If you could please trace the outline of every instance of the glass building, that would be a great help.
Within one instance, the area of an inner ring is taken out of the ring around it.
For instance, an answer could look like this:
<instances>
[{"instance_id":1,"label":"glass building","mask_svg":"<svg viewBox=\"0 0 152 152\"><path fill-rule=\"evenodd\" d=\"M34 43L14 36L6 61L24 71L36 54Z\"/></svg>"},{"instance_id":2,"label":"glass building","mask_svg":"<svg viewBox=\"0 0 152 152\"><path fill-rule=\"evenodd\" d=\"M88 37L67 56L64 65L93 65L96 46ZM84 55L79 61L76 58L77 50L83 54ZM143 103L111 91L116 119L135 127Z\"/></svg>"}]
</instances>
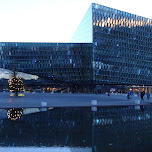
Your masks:
<instances>
[{"instance_id":1,"label":"glass building","mask_svg":"<svg viewBox=\"0 0 152 152\"><path fill-rule=\"evenodd\" d=\"M90 43L85 44L81 43L20 43L2 42L4 43L0 43L0 68L14 70L12 69L17 69L17 71L22 72L29 74L37 75L40 79L42 78L47 80L51 79L56 82L58 81L62 83L63 82L69 82L75 84L91 84L92 76L92 50L92 44Z\"/></svg>"},{"instance_id":2,"label":"glass building","mask_svg":"<svg viewBox=\"0 0 152 152\"><path fill-rule=\"evenodd\" d=\"M93 78L95 84L112 84L147 85L152 85L152 74L151 70L152 64L151 59L152 61L152 20L147 18L125 12L104 6L93 3L90 7L84 18L80 24L72 39L72 42L76 42L80 41L83 42L88 42L88 39L85 41L85 35L91 34L90 42L94 43L93 44ZM82 33L85 32L82 28L87 28L88 25L90 32ZM87 25L85 21L85 19L89 21ZM78 40L79 34L80 36Z\"/></svg>"},{"instance_id":3,"label":"glass building","mask_svg":"<svg viewBox=\"0 0 152 152\"><path fill-rule=\"evenodd\" d=\"M54 77L55 79L78 84L87 84L94 87L98 85L152 85L152 71L151 73L152 65L152 20L147 18L125 12L93 3L88 10L77 29L72 38L71 43L5 43L7 42L0 43L0 68L13 69L14 65L18 70L26 73L38 75L40 77Z\"/></svg>"}]
</instances>

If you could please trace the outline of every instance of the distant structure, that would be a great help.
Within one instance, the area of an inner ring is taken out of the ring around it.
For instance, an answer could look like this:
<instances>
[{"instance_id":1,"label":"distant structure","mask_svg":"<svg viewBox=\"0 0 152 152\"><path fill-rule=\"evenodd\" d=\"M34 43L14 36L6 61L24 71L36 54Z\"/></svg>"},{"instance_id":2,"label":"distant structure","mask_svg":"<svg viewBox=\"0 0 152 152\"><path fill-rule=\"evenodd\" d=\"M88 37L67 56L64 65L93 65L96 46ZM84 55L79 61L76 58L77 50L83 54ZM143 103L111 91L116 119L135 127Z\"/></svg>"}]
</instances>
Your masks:
<instances>
[{"instance_id":1,"label":"distant structure","mask_svg":"<svg viewBox=\"0 0 152 152\"><path fill-rule=\"evenodd\" d=\"M41 78L52 78L61 82L68 82L80 87L82 92L94 92L97 87L101 89L103 85L109 88L119 85L145 85L149 86L152 85L152 39L152 20L150 19L139 16L118 10L97 4L93 3L89 8L86 14L73 36L71 43L29 43L7 42L0 42L0 68L8 69L12 69L15 64L19 72L22 72L35 75Z\"/></svg>"}]
</instances>

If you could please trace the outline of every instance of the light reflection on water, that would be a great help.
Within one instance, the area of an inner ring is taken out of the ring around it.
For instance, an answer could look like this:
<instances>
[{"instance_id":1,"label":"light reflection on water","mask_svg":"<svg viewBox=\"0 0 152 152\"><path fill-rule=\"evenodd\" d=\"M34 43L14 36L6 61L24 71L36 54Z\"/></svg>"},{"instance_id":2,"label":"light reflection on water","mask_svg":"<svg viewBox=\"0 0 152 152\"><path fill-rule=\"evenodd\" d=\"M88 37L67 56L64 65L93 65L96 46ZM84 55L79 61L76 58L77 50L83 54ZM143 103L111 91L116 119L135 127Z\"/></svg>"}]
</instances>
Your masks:
<instances>
[{"instance_id":1,"label":"light reflection on water","mask_svg":"<svg viewBox=\"0 0 152 152\"><path fill-rule=\"evenodd\" d=\"M0 109L0 144L1 148L6 147L46 147L45 149L52 147L72 147L79 148L78 152L83 149L79 149L84 148L83 150L93 151L96 152L101 151L107 152L112 151L123 152L142 151L149 151L152 147L151 145L152 141L151 135L152 131L152 106L122 106L120 107L99 107L93 112L91 107L59 108L50 108L46 109L36 108L24 108ZM75 151L70 148L70 151L74 152ZM86 149L87 146L90 149Z\"/></svg>"},{"instance_id":2,"label":"light reflection on water","mask_svg":"<svg viewBox=\"0 0 152 152\"><path fill-rule=\"evenodd\" d=\"M91 148L78 148L72 147L74 148L68 147L50 147L52 148L44 147L40 148L42 147L12 147L14 148L10 147L0 147L0 151L5 152L91 152Z\"/></svg>"}]
</instances>

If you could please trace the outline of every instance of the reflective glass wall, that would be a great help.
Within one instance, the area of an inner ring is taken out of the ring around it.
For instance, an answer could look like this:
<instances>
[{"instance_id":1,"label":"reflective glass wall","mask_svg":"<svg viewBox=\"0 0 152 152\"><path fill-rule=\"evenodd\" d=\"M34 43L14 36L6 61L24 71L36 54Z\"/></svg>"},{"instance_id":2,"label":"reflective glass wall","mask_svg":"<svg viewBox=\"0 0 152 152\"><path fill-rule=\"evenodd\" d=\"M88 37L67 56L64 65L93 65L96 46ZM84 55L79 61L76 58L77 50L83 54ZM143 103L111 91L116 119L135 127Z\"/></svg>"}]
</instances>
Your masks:
<instances>
[{"instance_id":1,"label":"reflective glass wall","mask_svg":"<svg viewBox=\"0 0 152 152\"><path fill-rule=\"evenodd\" d=\"M92 28L92 5L91 5L86 13L78 27L75 32L71 40L72 43L92 43L93 41L92 33L93 35Z\"/></svg>"},{"instance_id":2,"label":"reflective glass wall","mask_svg":"<svg viewBox=\"0 0 152 152\"><path fill-rule=\"evenodd\" d=\"M96 4L92 4L93 18L93 39L94 49L93 47L94 55L94 64L93 62L94 70L94 77L95 83L102 84L125 84L152 85L152 74L151 70L152 64L151 59L152 61L152 20L150 19L139 16L118 10L100 5Z\"/></svg>"},{"instance_id":3,"label":"reflective glass wall","mask_svg":"<svg viewBox=\"0 0 152 152\"><path fill-rule=\"evenodd\" d=\"M38 76L41 78L48 78L53 77L54 79L71 82L80 83L90 81L92 76L91 72L92 68L91 64L92 56L91 51L92 53L92 44L87 43L89 44L65 43L0 43L0 68L8 69L12 70L15 68L20 72L24 72L29 74L33 74Z\"/></svg>"}]
</instances>

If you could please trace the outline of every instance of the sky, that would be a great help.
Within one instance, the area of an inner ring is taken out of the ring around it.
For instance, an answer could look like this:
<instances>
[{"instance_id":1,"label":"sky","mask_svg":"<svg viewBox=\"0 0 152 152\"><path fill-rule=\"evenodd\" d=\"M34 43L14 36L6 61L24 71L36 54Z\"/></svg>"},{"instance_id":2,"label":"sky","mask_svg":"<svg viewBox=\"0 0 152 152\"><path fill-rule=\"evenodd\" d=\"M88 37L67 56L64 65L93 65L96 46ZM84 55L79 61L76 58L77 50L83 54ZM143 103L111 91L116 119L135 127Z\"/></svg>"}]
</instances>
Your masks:
<instances>
[{"instance_id":1,"label":"sky","mask_svg":"<svg viewBox=\"0 0 152 152\"><path fill-rule=\"evenodd\" d=\"M81 21L83 17L87 11L91 3L95 3L110 7L131 13L152 19L152 10L151 8L152 4L152 0L0 0L0 42L69 42Z\"/></svg>"}]
</instances>

